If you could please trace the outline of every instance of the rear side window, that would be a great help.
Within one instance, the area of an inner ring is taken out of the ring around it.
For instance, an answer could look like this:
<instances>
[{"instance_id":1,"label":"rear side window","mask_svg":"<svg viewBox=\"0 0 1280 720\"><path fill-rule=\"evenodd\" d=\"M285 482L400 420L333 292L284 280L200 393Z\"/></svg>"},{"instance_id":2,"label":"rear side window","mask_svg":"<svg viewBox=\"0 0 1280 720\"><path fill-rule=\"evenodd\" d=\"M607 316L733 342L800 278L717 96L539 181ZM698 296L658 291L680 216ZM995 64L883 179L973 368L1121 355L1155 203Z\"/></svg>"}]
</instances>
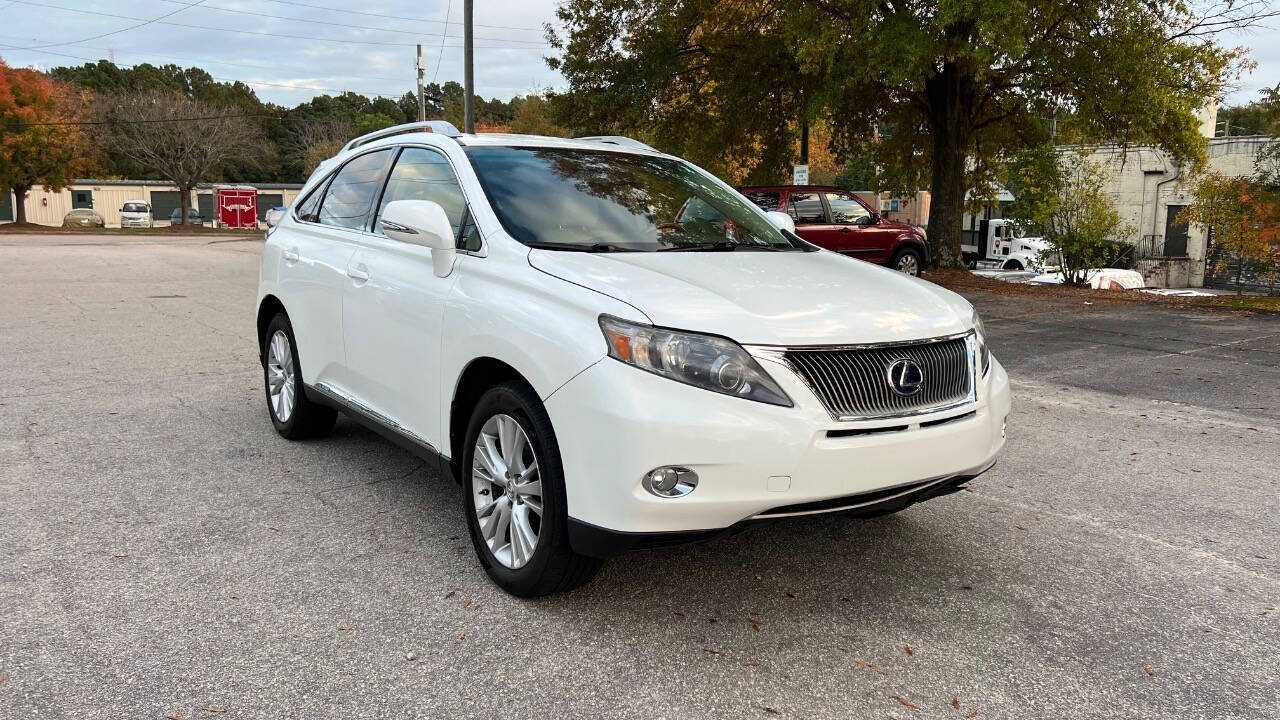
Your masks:
<instances>
[{"instance_id":1,"label":"rear side window","mask_svg":"<svg viewBox=\"0 0 1280 720\"><path fill-rule=\"evenodd\" d=\"M296 213L299 220L305 222L318 222L318 214L321 200L324 196L324 192L329 180L324 180L303 200L299 204Z\"/></svg>"},{"instance_id":2,"label":"rear side window","mask_svg":"<svg viewBox=\"0 0 1280 720\"><path fill-rule=\"evenodd\" d=\"M779 207L781 195L777 192L749 191L744 193L746 198L766 212L772 211L776 211Z\"/></svg>"},{"instance_id":3,"label":"rear side window","mask_svg":"<svg viewBox=\"0 0 1280 720\"><path fill-rule=\"evenodd\" d=\"M827 222L822 202L817 193L793 193L789 195L788 211L797 224L822 224Z\"/></svg>"},{"instance_id":4,"label":"rear side window","mask_svg":"<svg viewBox=\"0 0 1280 720\"><path fill-rule=\"evenodd\" d=\"M449 162L442 154L425 148L409 147L402 151L391 173L378 210L378 217L389 202L400 200L427 200L436 202L444 209L456 238L461 227L466 205L459 185ZM383 234L379 224L375 224L374 233Z\"/></svg>"},{"instance_id":5,"label":"rear side window","mask_svg":"<svg viewBox=\"0 0 1280 720\"><path fill-rule=\"evenodd\" d=\"M341 168L330 183L319 208L318 220L321 224L350 229L363 229L367 227L374 200L381 186L385 167L391 155L390 150L379 150L354 158Z\"/></svg>"}]
</instances>

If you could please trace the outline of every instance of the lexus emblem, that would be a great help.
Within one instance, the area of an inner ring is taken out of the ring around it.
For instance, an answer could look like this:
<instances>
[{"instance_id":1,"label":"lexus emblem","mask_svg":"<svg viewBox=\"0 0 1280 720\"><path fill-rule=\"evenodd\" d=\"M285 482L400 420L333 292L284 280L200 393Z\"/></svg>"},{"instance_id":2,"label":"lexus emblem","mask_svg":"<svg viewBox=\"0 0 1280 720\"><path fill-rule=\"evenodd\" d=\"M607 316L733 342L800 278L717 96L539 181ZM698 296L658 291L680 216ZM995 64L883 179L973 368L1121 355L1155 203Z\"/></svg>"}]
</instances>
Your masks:
<instances>
[{"instance_id":1,"label":"lexus emblem","mask_svg":"<svg viewBox=\"0 0 1280 720\"><path fill-rule=\"evenodd\" d=\"M914 395L921 390L924 380L923 372L919 365L912 360L903 358L895 361L888 366L887 379L890 386L896 394L906 397Z\"/></svg>"}]
</instances>

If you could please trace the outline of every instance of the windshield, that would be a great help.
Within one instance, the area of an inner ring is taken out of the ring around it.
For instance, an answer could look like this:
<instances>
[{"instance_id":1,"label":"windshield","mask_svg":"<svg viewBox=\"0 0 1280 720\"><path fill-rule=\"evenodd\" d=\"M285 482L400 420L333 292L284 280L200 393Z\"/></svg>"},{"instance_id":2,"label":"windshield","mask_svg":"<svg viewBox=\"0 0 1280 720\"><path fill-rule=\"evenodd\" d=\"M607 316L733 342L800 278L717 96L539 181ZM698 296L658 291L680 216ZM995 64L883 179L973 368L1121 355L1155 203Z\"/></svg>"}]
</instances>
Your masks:
<instances>
[{"instance_id":1,"label":"windshield","mask_svg":"<svg viewBox=\"0 0 1280 720\"><path fill-rule=\"evenodd\" d=\"M147 205L140 203L125 203L122 209L122 212L135 213L145 213L150 211Z\"/></svg>"},{"instance_id":2,"label":"windshield","mask_svg":"<svg viewBox=\"0 0 1280 720\"><path fill-rule=\"evenodd\" d=\"M735 192L725 188L691 166L673 159L604 151L508 147L471 147L466 150L490 203L505 229L519 242L533 247L601 252L686 250L792 250L809 249L799 239L780 231Z\"/></svg>"}]
</instances>

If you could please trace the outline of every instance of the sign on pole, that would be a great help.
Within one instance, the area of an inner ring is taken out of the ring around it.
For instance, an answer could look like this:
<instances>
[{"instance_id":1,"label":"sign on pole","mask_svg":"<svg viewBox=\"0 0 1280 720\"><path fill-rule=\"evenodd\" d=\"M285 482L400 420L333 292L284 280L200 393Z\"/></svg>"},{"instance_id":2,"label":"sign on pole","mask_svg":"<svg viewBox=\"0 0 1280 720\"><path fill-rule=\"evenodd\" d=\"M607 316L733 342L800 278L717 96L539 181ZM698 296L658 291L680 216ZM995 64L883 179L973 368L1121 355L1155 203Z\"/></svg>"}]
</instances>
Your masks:
<instances>
[{"instance_id":1,"label":"sign on pole","mask_svg":"<svg viewBox=\"0 0 1280 720\"><path fill-rule=\"evenodd\" d=\"M801 165L794 165L793 176L793 185L809 185L809 167L807 164Z\"/></svg>"}]
</instances>

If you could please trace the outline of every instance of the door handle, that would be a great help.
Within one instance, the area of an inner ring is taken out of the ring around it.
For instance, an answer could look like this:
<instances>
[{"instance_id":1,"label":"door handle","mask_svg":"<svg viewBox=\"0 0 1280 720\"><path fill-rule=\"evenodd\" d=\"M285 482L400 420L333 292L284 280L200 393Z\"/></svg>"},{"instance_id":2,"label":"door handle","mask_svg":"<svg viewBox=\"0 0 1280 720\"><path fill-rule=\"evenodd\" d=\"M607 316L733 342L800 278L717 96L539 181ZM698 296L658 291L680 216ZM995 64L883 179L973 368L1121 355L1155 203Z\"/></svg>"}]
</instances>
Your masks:
<instances>
[{"instance_id":1,"label":"door handle","mask_svg":"<svg viewBox=\"0 0 1280 720\"><path fill-rule=\"evenodd\" d=\"M358 282L366 282L371 278L366 267L363 264L346 269L348 277Z\"/></svg>"},{"instance_id":2,"label":"door handle","mask_svg":"<svg viewBox=\"0 0 1280 720\"><path fill-rule=\"evenodd\" d=\"M852 232L852 229L848 227L840 227L837 232L846 233Z\"/></svg>"},{"instance_id":3,"label":"door handle","mask_svg":"<svg viewBox=\"0 0 1280 720\"><path fill-rule=\"evenodd\" d=\"M282 251L282 259L287 263L297 263L300 259L300 254L297 248L290 248Z\"/></svg>"}]
</instances>

